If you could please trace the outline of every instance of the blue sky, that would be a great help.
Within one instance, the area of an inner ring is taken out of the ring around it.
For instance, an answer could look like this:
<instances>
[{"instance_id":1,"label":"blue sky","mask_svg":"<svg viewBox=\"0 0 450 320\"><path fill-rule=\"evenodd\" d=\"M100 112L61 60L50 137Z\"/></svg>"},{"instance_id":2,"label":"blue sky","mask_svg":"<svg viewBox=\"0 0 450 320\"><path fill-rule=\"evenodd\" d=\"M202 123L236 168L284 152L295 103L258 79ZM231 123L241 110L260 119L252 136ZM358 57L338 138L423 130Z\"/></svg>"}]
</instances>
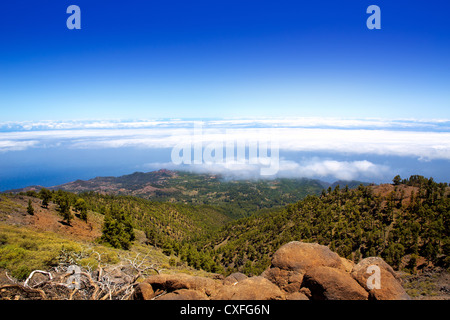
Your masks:
<instances>
[{"instance_id":1,"label":"blue sky","mask_svg":"<svg viewBox=\"0 0 450 320\"><path fill-rule=\"evenodd\" d=\"M178 130L192 129L193 122L179 120L203 119L208 139L226 140L225 130L239 130L239 137L250 141L270 132L280 141L280 170L277 176L318 178L330 181L338 179L358 179L371 182L388 182L398 173L405 177L414 174L432 176L438 181L450 181L450 26L449 22L450 2L441 0L421 1L348 0L344 1L255 1L251 0L167 1L21 1L2 3L0 10L0 190L34 184L50 186L73 180L167 168L180 169L171 162L170 151L178 141L189 141L189 133ZM258 168L247 166L202 165L191 170L224 173L240 177L254 177ZM68 30L66 8L73 3L81 8L81 30ZM368 30L366 8L373 3L381 8L381 30ZM246 122L241 119L257 119Z\"/></svg>"},{"instance_id":2,"label":"blue sky","mask_svg":"<svg viewBox=\"0 0 450 320\"><path fill-rule=\"evenodd\" d=\"M311 116L410 118L450 118L450 48L448 16L450 3L443 1L309 1L305 3L300 1L130 1L124 2L98 1L14 1L2 4L0 11L0 103L2 110L1 121L119 118L162 118ZM367 6L376 4L381 8L382 30L367 30ZM76 3L81 9L81 30L66 29L67 7Z\"/></svg>"}]
</instances>

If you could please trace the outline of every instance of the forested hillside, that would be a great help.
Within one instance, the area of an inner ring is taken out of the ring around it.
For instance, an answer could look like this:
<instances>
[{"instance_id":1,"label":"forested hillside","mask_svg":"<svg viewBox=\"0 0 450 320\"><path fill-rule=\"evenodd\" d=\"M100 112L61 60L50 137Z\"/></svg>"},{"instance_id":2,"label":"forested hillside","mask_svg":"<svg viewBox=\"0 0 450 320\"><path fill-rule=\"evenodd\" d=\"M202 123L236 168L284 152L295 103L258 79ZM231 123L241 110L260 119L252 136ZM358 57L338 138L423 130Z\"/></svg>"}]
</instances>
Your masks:
<instances>
[{"instance_id":1,"label":"forested hillside","mask_svg":"<svg viewBox=\"0 0 450 320\"><path fill-rule=\"evenodd\" d=\"M449 234L450 212L449 186L418 176L413 176L409 179L395 181L395 185L361 186L354 190L338 187L325 191L319 196L310 196L281 210L277 210L232 222L211 237L207 237L197 244L198 249L212 256L215 261L226 269L228 273L239 271L249 274L260 274L268 265L270 256L282 245L293 240L316 242L329 246L335 252L356 262L365 257L372 256L381 256L390 264L397 268L401 265L411 269L415 267L419 257L423 257L431 263L449 266L450 240Z\"/></svg>"},{"instance_id":2,"label":"forested hillside","mask_svg":"<svg viewBox=\"0 0 450 320\"><path fill-rule=\"evenodd\" d=\"M318 180L304 179L249 180L228 180L219 175L207 174L196 174L187 172L162 170L144 173L138 172L118 177L98 177L87 181L79 180L48 188L55 191L60 190L80 194L86 192L95 192L100 194L133 196L154 201L199 205L212 205L221 209L225 214L234 219L248 216L258 209L280 207L299 200L310 194L319 194L323 188L329 185ZM33 190L38 191L43 187L36 186L11 191L15 193Z\"/></svg>"},{"instance_id":3,"label":"forested hillside","mask_svg":"<svg viewBox=\"0 0 450 320\"><path fill-rule=\"evenodd\" d=\"M301 200L285 206L256 210L248 217L234 220L223 204L209 205L196 205L153 201L137 197L122 195L109 195L92 192L73 193L60 190L54 191L43 189L38 193L29 190L26 195L40 198L44 207L49 201L55 203L63 219L69 225L74 213L81 219L89 221L89 212L104 216L102 236L97 240L117 248L128 249L134 241L134 230L142 230L147 238L146 243L162 249L165 254L178 256L180 260L197 269L228 274L237 271L249 274L260 274L268 265L272 255L281 245L293 240L315 242L328 246L340 255L356 262L365 257L380 256L396 268L407 268L414 270L421 259L435 265L450 266L448 255L450 250L449 226L450 216L450 189L446 183L437 183L421 176L413 176L404 180L396 176L393 184L376 186L362 186L352 189L338 185L325 189L318 195L312 194ZM266 200L250 197L247 204ZM252 187L258 189L258 181ZM285 180L284 189L289 184ZM252 186L249 181L246 187ZM293 190L297 190L294 182Z\"/></svg>"}]
</instances>

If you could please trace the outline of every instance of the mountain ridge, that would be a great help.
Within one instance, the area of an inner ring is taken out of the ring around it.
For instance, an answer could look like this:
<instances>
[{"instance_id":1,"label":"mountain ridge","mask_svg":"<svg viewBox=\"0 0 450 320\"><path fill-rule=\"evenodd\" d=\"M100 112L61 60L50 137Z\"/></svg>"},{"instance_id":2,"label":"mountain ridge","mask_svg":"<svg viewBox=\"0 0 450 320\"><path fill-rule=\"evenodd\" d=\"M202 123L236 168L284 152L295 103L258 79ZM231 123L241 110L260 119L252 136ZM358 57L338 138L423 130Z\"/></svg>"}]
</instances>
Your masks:
<instances>
[{"instance_id":1,"label":"mountain ridge","mask_svg":"<svg viewBox=\"0 0 450 320\"><path fill-rule=\"evenodd\" d=\"M134 196L154 201L200 205L216 205L229 210L232 217L237 218L248 216L257 210L283 206L297 201L309 195L314 194L318 195L324 189L345 184L352 188L361 184L365 185L369 183L354 181L337 181L332 184L316 179L300 178L290 179L286 178L251 180L229 180L219 174L197 173L161 169L156 171L146 172L137 172L116 177L112 176L103 177L99 176L88 180L77 180L46 188L54 191L61 190L75 193L92 192L102 194ZM35 185L23 188L8 190L3 193L17 193L31 191L39 191L45 187Z\"/></svg>"},{"instance_id":2,"label":"mountain ridge","mask_svg":"<svg viewBox=\"0 0 450 320\"><path fill-rule=\"evenodd\" d=\"M231 182L245 181L249 182L264 181L290 180L295 181L316 181L321 184L325 188L332 187L333 189L337 185L343 186L347 185L351 188L354 188L361 184L365 185L369 185L373 183L356 180L337 180L331 183L319 179L307 178L287 178L265 179L225 179L221 174L193 173L186 171L161 169L153 171L145 172L140 171L136 171L132 173L119 176L97 176L93 178L84 180L83 179L79 179L52 186L32 185L20 188L10 189L4 191L1 193L14 193L30 191L38 191L43 188L51 190L57 190L61 189L65 191L75 192L90 191L94 190L77 190L76 187L91 186L96 182L111 182L120 183L129 182L130 179L135 178L136 186L140 183L148 183L152 182L157 184L162 181L155 180L156 178L160 179L165 178L175 177L180 174L185 174L201 176L219 180L224 183ZM151 181L140 181L138 180L143 177L150 177Z\"/></svg>"}]
</instances>

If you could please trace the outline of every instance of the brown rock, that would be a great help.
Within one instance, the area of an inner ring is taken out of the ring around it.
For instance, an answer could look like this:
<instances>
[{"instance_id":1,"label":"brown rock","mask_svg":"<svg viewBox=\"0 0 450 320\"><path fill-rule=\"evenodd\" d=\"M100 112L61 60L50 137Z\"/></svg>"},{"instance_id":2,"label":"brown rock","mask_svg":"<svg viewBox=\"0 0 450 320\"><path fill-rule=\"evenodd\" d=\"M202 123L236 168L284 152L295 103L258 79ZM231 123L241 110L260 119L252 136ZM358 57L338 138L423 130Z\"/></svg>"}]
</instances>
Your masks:
<instances>
[{"instance_id":1,"label":"brown rock","mask_svg":"<svg viewBox=\"0 0 450 320\"><path fill-rule=\"evenodd\" d=\"M286 300L309 300L309 299L304 293L300 292L295 292L291 293L286 296Z\"/></svg>"},{"instance_id":2,"label":"brown rock","mask_svg":"<svg viewBox=\"0 0 450 320\"><path fill-rule=\"evenodd\" d=\"M312 297L312 295L310 289L306 288L307 287L302 287L299 292L303 293L304 294L309 298L307 299L311 299Z\"/></svg>"},{"instance_id":3,"label":"brown rock","mask_svg":"<svg viewBox=\"0 0 450 320\"><path fill-rule=\"evenodd\" d=\"M355 264L354 262L342 257L340 257L342 263L344 267L344 269L345 271L350 273L352 271Z\"/></svg>"},{"instance_id":4,"label":"brown rock","mask_svg":"<svg viewBox=\"0 0 450 320\"><path fill-rule=\"evenodd\" d=\"M262 276L270 281L276 285L281 289L289 293L295 292L300 290L301 284L303 280L303 273L295 271L290 271L278 268L279 267L274 267L265 270L261 275Z\"/></svg>"},{"instance_id":5,"label":"brown rock","mask_svg":"<svg viewBox=\"0 0 450 320\"><path fill-rule=\"evenodd\" d=\"M231 285L243 280L248 279L248 276L242 273L238 272L231 274L224 279L223 283L227 285Z\"/></svg>"},{"instance_id":6,"label":"brown rock","mask_svg":"<svg viewBox=\"0 0 450 320\"><path fill-rule=\"evenodd\" d=\"M311 290L312 300L368 300L368 292L361 287L356 280L351 277L351 275L342 270L328 267L319 267L308 270L304 277L303 285Z\"/></svg>"},{"instance_id":7,"label":"brown rock","mask_svg":"<svg viewBox=\"0 0 450 320\"><path fill-rule=\"evenodd\" d=\"M279 300L284 299L285 295L278 287L268 280L260 276L252 277L238 282L234 285L224 285L218 290L216 294L211 297L212 300Z\"/></svg>"},{"instance_id":8,"label":"brown rock","mask_svg":"<svg viewBox=\"0 0 450 320\"><path fill-rule=\"evenodd\" d=\"M192 276L184 274L177 274L169 275L163 274L161 275L154 275L147 278L144 282L150 284L154 291L161 290L168 292L170 292L182 289L196 290L204 293L210 295L221 285L221 281L208 278L204 277Z\"/></svg>"},{"instance_id":9,"label":"brown rock","mask_svg":"<svg viewBox=\"0 0 450 320\"><path fill-rule=\"evenodd\" d=\"M205 294L196 290L182 289L180 289L161 296L156 299L157 300L207 300L208 298Z\"/></svg>"},{"instance_id":10,"label":"brown rock","mask_svg":"<svg viewBox=\"0 0 450 320\"><path fill-rule=\"evenodd\" d=\"M143 282L137 285L134 291L133 298L135 300L149 300L153 298L154 296L154 292L151 285L149 283Z\"/></svg>"},{"instance_id":11,"label":"brown rock","mask_svg":"<svg viewBox=\"0 0 450 320\"><path fill-rule=\"evenodd\" d=\"M364 273L370 265L376 265L390 273L395 278L400 281L400 278L389 264L388 264L380 257L369 257L362 260L357 264L353 267L352 272L357 271L364 270Z\"/></svg>"},{"instance_id":12,"label":"brown rock","mask_svg":"<svg viewBox=\"0 0 450 320\"><path fill-rule=\"evenodd\" d=\"M327 247L316 243L305 243L296 241L292 241L284 245L274 253L272 260L272 267L277 267L284 270L296 271L300 273L305 273L311 268L322 266L337 268L345 270L345 267L342 263L341 258Z\"/></svg>"},{"instance_id":13,"label":"brown rock","mask_svg":"<svg viewBox=\"0 0 450 320\"><path fill-rule=\"evenodd\" d=\"M369 292L370 299L379 300L410 300L409 296L403 288L399 277L395 272L382 258L376 257L370 257L360 261L353 269L351 274L356 281L366 290ZM368 272L369 266L378 266L380 270L380 288L375 288L369 289L367 285L367 280L375 271Z\"/></svg>"}]
</instances>

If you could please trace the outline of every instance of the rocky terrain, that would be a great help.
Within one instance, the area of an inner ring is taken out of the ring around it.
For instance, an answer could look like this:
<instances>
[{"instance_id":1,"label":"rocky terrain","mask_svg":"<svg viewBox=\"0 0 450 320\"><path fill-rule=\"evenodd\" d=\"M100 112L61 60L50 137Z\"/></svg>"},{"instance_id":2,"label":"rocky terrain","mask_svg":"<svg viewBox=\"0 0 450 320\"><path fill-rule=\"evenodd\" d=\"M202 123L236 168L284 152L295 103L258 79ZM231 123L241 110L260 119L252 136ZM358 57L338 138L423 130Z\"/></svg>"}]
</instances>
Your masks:
<instances>
[{"instance_id":1,"label":"rocky terrain","mask_svg":"<svg viewBox=\"0 0 450 320\"><path fill-rule=\"evenodd\" d=\"M249 277L241 273L234 273L226 277L219 275L207 274L203 276L183 273L165 273L153 265L142 268L143 258L128 259L127 265L98 267L94 269L74 271L67 262L50 272L39 270L33 272L24 283L15 282L7 273L1 274L0 299L15 300L104 300L108 299L133 300L411 300L403 287L400 278L393 269L380 258L374 257L363 259L356 265L344 258L340 257L323 245L293 241L282 246L273 256L271 266L260 275ZM380 288L368 288L370 273L369 267L377 266L380 271ZM153 275L144 275L148 268L158 273ZM67 254L66 259L73 259Z\"/></svg>"},{"instance_id":2,"label":"rocky terrain","mask_svg":"<svg viewBox=\"0 0 450 320\"><path fill-rule=\"evenodd\" d=\"M409 300L410 298L402 286L400 278L391 267L378 257L365 258L356 265L332 252L328 247L313 243L306 243L294 241L281 247L273 256L271 266L259 276L248 277L241 273L234 273L223 279L218 279L180 274L168 275L161 274L148 277L137 285L133 295L133 299L148 300L369 300ZM367 283L371 273L367 272L369 266L377 266L380 270L380 288L368 288Z\"/></svg>"}]
</instances>

